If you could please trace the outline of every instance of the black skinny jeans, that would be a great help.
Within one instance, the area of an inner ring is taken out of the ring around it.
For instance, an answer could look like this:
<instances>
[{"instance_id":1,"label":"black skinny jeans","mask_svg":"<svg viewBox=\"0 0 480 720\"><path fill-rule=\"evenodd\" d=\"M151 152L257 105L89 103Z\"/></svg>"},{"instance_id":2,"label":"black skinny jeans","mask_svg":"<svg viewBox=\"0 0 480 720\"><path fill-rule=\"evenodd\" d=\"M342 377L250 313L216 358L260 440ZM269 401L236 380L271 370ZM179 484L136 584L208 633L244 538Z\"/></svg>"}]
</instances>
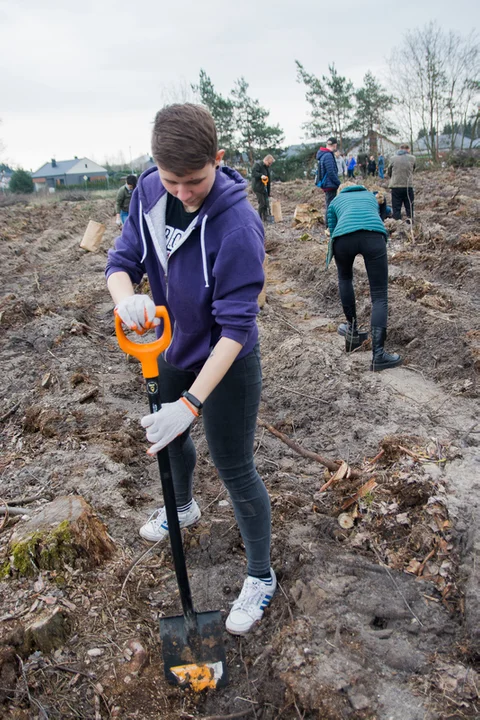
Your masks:
<instances>
[{"instance_id":1,"label":"black skinny jeans","mask_svg":"<svg viewBox=\"0 0 480 720\"><path fill-rule=\"evenodd\" d=\"M333 243L333 251L338 273L340 297L345 315L349 322L356 317L356 306L353 282L353 264L356 256L360 253L363 257L369 281L372 304L371 321L371 326L387 328L388 300L388 267L386 243L386 237L382 233L362 230L336 237Z\"/></svg>"},{"instance_id":2,"label":"black skinny jeans","mask_svg":"<svg viewBox=\"0 0 480 720\"><path fill-rule=\"evenodd\" d=\"M204 403L202 414L205 433L212 460L230 496L246 551L249 574L258 577L269 577L270 571L271 512L269 495L255 467L253 452L256 423L262 384L262 378L259 348L257 344L247 356L235 361L224 377ZM188 430L168 445L177 507L182 507L192 499L194 469L196 461L195 447ZM160 392L161 402L175 402L183 391L189 389L196 377L195 373L178 369L166 362L162 355L159 359Z\"/></svg>"},{"instance_id":3,"label":"black skinny jeans","mask_svg":"<svg viewBox=\"0 0 480 720\"><path fill-rule=\"evenodd\" d=\"M328 208L330 204L335 198L337 194L337 189L328 189L325 191L325 200L326 204L325 211L325 228L328 228L328 224L327 219Z\"/></svg>"}]
</instances>

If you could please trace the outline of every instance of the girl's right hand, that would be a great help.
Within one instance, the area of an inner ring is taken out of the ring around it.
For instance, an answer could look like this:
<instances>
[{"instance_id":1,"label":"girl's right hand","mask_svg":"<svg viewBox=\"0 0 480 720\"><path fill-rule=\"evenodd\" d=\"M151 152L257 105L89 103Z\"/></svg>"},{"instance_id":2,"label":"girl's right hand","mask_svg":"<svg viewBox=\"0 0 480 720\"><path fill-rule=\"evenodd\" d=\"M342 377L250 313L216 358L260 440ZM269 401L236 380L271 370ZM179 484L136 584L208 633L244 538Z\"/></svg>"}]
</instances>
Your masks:
<instances>
[{"instance_id":1,"label":"girl's right hand","mask_svg":"<svg viewBox=\"0 0 480 720\"><path fill-rule=\"evenodd\" d=\"M132 295L124 298L119 302L115 308L115 312L129 329L136 331L144 331L160 324L160 319L155 317L156 308L154 303L148 295Z\"/></svg>"}]
</instances>

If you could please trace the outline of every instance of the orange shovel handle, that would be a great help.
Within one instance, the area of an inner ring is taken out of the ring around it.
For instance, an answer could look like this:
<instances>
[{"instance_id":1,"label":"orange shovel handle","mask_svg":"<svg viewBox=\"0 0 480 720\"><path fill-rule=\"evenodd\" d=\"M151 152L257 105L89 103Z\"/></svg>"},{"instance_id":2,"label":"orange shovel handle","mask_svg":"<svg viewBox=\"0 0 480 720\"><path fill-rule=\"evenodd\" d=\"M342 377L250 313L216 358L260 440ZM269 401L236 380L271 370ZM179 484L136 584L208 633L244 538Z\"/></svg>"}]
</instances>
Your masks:
<instances>
[{"instance_id":1,"label":"orange shovel handle","mask_svg":"<svg viewBox=\"0 0 480 720\"><path fill-rule=\"evenodd\" d=\"M121 318L115 313L115 330L120 348L127 354L137 358L141 363L143 376L146 378L154 378L158 376L158 372L157 357L169 346L171 339L171 324L168 312L165 306L157 306L156 309L155 317L163 319L163 332L160 338L153 342L142 344L133 342L126 336L122 326Z\"/></svg>"}]
</instances>

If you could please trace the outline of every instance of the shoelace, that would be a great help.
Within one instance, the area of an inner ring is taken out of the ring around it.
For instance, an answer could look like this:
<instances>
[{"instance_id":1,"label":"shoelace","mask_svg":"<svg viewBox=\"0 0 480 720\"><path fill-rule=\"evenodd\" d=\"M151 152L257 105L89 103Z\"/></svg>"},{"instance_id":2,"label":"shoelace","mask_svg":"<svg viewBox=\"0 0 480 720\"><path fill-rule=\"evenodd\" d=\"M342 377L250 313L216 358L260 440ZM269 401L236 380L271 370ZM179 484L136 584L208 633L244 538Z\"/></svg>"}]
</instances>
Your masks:
<instances>
[{"instance_id":1,"label":"shoelace","mask_svg":"<svg viewBox=\"0 0 480 720\"><path fill-rule=\"evenodd\" d=\"M164 509L158 509L153 512L146 523L151 522L155 529L161 528L163 523L167 524L166 521L166 513Z\"/></svg>"},{"instance_id":2,"label":"shoelace","mask_svg":"<svg viewBox=\"0 0 480 720\"><path fill-rule=\"evenodd\" d=\"M244 586L238 599L233 604L233 609L238 610L243 610L247 612L250 609L261 609L261 604L266 593L262 588L263 582L252 579L248 579L246 584Z\"/></svg>"}]
</instances>

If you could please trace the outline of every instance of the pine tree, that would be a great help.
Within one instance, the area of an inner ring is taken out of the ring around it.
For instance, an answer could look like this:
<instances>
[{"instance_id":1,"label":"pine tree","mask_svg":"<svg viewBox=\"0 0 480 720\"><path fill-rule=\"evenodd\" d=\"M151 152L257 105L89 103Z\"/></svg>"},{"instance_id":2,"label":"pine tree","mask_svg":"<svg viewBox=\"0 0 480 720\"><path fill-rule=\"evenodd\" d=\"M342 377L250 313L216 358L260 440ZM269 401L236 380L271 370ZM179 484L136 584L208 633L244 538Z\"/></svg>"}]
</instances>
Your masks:
<instances>
[{"instance_id":1,"label":"pine tree","mask_svg":"<svg viewBox=\"0 0 480 720\"><path fill-rule=\"evenodd\" d=\"M234 104L232 100L224 97L215 91L214 86L210 78L204 70L200 69L198 85L191 84L192 90L198 94L201 102L210 112L214 119L217 130L219 149L225 149L225 158L227 162L231 159L234 152L235 144L235 137Z\"/></svg>"},{"instance_id":2,"label":"pine tree","mask_svg":"<svg viewBox=\"0 0 480 720\"><path fill-rule=\"evenodd\" d=\"M388 111L393 107L394 101L394 97L386 94L385 90L369 70L364 77L364 86L355 92L356 103L355 116L352 124L352 128L360 132L363 139L369 138L370 147L370 151L374 153L376 152L372 138L376 137L377 132L396 135L397 131L395 127L389 124L387 116Z\"/></svg>"},{"instance_id":3,"label":"pine tree","mask_svg":"<svg viewBox=\"0 0 480 720\"><path fill-rule=\"evenodd\" d=\"M297 81L305 84L307 88L306 99L311 107L311 120L303 125L310 137L317 137L323 135L334 135L338 138L340 149L343 149L343 140L351 122L353 105L352 101L353 91L353 83L345 77L340 75L333 64L329 66L329 75L318 78L314 75L307 73L301 63L296 59L297 71Z\"/></svg>"},{"instance_id":4,"label":"pine tree","mask_svg":"<svg viewBox=\"0 0 480 720\"><path fill-rule=\"evenodd\" d=\"M251 165L253 165L256 153L260 150L272 150L280 145L284 138L283 132L278 124L273 126L267 125L266 120L269 115L269 111L260 106L259 101L250 97L247 92L249 85L242 76L236 82L232 92L235 116L236 129L239 135L239 149L247 153Z\"/></svg>"},{"instance_id":5,"label":"pine tree","mask_svg":"<svg viewBox=\"0 0 480 720\"><path fill-rule=\"evenodd\" d=\"M31 176L26 170L19 169L14 172L10 180L9 186L9 190L14 193L32 193L34 190L34 184Z\"/></svg>"}]
</instances>

